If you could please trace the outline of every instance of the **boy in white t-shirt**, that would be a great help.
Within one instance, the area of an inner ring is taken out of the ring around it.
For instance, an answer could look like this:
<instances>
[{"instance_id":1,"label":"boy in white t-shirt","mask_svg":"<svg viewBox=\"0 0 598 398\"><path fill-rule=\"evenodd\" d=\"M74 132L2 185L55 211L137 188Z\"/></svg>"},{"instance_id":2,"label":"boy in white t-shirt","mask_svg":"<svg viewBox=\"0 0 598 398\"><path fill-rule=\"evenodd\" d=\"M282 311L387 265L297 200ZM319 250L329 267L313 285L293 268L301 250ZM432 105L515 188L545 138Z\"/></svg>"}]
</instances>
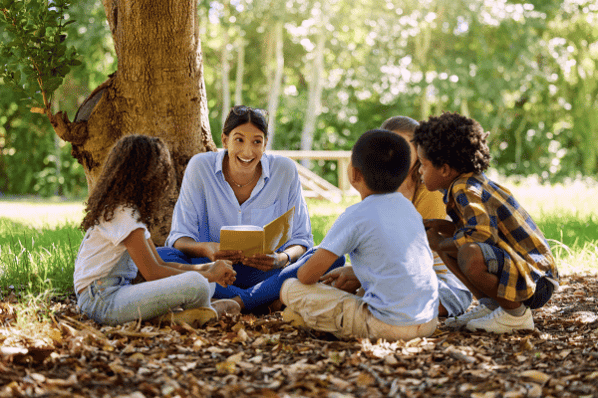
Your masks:
<instances>
[{"instance_id":1,"label":"boy in white t-shirt","mask_svg":"<svg viewBox=\"0 0 598 398\"><path fill-rule=\"evenodd\" d=\"M395 340L429 336L436 330L438 310L438 281L433 268L433 257L428 244L422 218L409 200L396 191L407 175L410 164L410 147L401 136L385 130L371 130L362 135L354 145L348 172L350 183L361 195L362 201L348 208L336 221L312 257L298 270L297 279L289 279L282 285L280 298L287 307L282 315L285 320L302 320L308 327L332 333L339 338L363 338ZM351 259L352 269L364 290L364 296L360 297L318 282L337 258L348 253Z\"/></svg>"}]
</instances>

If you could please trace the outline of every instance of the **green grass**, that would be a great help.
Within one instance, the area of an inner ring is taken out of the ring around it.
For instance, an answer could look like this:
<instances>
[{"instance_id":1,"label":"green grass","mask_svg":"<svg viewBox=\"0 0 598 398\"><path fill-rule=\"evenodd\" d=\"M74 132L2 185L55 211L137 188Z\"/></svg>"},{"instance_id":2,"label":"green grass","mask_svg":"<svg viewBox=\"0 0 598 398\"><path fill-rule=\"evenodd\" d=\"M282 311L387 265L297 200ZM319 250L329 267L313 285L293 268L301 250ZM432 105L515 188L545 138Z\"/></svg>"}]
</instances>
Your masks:
<instances>
[{"instance_id":1,"label":"green grass","mask_svg":"<svg viewBox=\"0 0 598 398\"><path fill-rule=\"evenodd\" d=\"M74 262L83 234L74 223L38 229L7 218L0 218L0 291L6 293L13 290L24 293L33 294L50 290L57 294L68 293L72 288L73 280Z\"/></svg>"},{"instance_id":2,"label":"green grass","mask_svg":"<svg viewBox=\"0 0 598 398\"><path fill-rule=\"evenodd\" d=\"M72 202L14 199L0 201L0 299L12 290L22 294L38 294L50 291L54 294L68 294L72 292L72 280L75 257L83 235L78 227L83 215L83 202ZM536 184L529 180L505 182L518 200L530 213L551 244L561 273L598 273L598 201L592 199L598 196L598 185L585 182L576 182L566 185L545 186ZM359 201L358 197L348 197L338 204L315 200L307 200L315 243L319 244L340 213L348 206Z\"/></svg>"}]
</instances>

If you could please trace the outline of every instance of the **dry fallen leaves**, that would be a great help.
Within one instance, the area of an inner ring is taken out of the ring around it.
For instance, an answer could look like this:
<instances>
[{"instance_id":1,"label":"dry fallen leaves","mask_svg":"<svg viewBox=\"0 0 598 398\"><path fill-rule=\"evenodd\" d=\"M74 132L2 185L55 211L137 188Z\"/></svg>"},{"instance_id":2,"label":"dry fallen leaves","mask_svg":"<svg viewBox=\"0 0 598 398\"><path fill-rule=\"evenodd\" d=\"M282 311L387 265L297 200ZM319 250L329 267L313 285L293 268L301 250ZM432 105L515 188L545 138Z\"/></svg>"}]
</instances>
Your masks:
<instances>
[{"instance_id":1,"label":"dry fallen leaves","mask_svg":"<svg viewBox=\"0 0 598 398\"><path fill-rule=\"evenodd\" d=\"M58 396L139 398L160 396L175 397L413 397L473 397L477 398L524 397L598 397L598 309L596 305L598 278L588 275L573 275L562 278L562 288L545 307L535 312L536 331L528 334L496 335L449 330L441 325L432 338L394 342L361 340L339 341L327 334L294 327L283 322L279 312L264 316L238 315L214 321L200 330L187 325L178 326L133 323L116 327L100 326L78 314L73 298L63 300L50 318L24 329L17 323L18 315L9 301L0 304L0 397L51 397Z\"/></svg>"}]
</instances>

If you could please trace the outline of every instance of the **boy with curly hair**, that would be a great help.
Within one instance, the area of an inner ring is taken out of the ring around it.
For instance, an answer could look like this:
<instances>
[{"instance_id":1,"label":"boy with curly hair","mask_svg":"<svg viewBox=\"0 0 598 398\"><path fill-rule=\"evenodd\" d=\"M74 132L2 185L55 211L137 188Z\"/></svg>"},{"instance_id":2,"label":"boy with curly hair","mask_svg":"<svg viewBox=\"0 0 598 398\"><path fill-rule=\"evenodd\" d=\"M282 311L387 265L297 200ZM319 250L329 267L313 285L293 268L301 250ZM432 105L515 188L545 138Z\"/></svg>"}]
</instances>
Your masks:
<instances>
[{"instance_id":1,"label":"boy with curly hair","mask_svg":"<svg viewBox=\"0 0 598 398\"><path fill-rule=\"evenodd\" d=\"M446 112L437 117L431 117L416 128L413 141L417 147L423 182L429 190L440 190L444 192L444 199L451 222L447 220L429 220L425 222L430 247L439 253L444 262L462 281L478 299L479 305L459 317L446 318L445 325L455 327L465 326L470 331L481 330L497 333L511 333L516 330L534 330L534 324L531 310L545 305L558 285L558 271L548 243L530 216L519 204L507 189L488 179L483 172L489 167L490 155L486 140L487 134L477 121L458 114Z\"/></svg>"}]
</instances>

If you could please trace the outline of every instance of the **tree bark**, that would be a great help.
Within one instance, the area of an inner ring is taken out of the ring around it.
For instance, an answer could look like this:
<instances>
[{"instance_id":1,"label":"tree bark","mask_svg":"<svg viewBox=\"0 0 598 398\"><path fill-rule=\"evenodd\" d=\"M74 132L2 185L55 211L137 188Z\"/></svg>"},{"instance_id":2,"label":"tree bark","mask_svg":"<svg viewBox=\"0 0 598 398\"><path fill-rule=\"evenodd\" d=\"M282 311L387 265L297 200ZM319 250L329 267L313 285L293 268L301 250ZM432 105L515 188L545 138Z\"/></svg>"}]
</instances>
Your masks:
<instances>
[{"instance_id":1,"label":"tree bark","mask_svg":"<svg viewBox=\"0 0 598 398\"><path fill-rule=\"evenodd\" d=\"M231 107L230 105L231 101L230 90L229 76L230 72L229 52L229 36L228 31L225 25L223 36L223 45L221 57L222 75L222 104L221 121L223 127Z\"/></svg>"},{"instance_id":2,"label":"tree bark","mask_svg":"<svg viewBox=\"0 0 598 398\"><path fill-rule=\"evenodd\" d=\"M237 64L235 84L235 94L234 99L235 105L243 105L243 94L242 96L245 59L245 48L246 44L244 38L237 39L237 47L238 51Z\"/></svg>"},{"instance_id":3,"label":"tree bark","mask_svg":"<svg viewBox=\"0 0 598 398\"><path fill-rule=\"evenodd\" d=\"M322 78L324 66L324 56L325 44L324 27L322 24L317 40L313 62L311 79L308 82L309 91L308 94L308 101L301 138L301 150L312 150L314 133L315 133L317 118L321 111L322 82ZM310 168L310 160L305 159L301 162L304 167ZM339 170L340 174L345 170Z\"/></svg>"},{"instance_id":4,"label":"tree bark","mask_svg":"<svg viewBox=\"0 0 598 398\"><path fill-rule=\"evenodd\" d=\"M277 21L274 28L275 46L275 66L268 103L268 112L269 116L267 149L272 149L274 144L276 129L276 114L278 109L280 97L284 67L283 40L283 21Z\"/></svg>"},{"instance_id":5,"label":"tree bark","mask_svg":"<svg viewBox=\"0 0 598 398\"><path fill-rule=\"evenodd\" d=\"M118 59L118 69L85 100L72 123L61 113L52 116L51 121L58 135L63 139L72 143L72 153L85 169L89 190L93 189L109 150L118 139L128 134L142 134L161 137L170 148L176 171L176 189L172 196L165 201L160 216L162 223L151 231L155 243L161 246L169 232L172 210L175 204L183 174L189 159L196 153L216 149L210 132L197 13L197 0L166 0L162 1L142 0L103 0Z\"/></svg>"}]
</instances>

